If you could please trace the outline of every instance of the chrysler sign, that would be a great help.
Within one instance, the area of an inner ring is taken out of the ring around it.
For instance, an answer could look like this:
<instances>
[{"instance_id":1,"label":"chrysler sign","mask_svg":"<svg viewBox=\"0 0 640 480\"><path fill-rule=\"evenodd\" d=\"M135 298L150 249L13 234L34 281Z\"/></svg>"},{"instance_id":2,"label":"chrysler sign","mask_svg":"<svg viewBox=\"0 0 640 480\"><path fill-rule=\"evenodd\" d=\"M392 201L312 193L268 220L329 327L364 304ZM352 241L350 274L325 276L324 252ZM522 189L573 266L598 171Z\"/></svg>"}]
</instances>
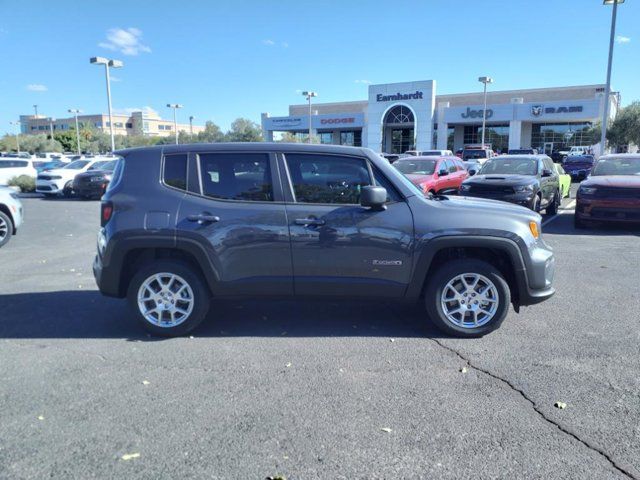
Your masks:
<instances>
[{"instance_id":1,"label":"chrysler sign","mask_svg":"<svg viewBox=\"0 0 640 480\"><path fill-rule=\"evenodd\" d=\"M376 101L379 102L395 101L402 100L410 100L415 99L413 100L423 99L423 91L416 91L415 93L411 93L407 94L400 93L389 95L376 94Z\"/></svg>"}]
</instances>

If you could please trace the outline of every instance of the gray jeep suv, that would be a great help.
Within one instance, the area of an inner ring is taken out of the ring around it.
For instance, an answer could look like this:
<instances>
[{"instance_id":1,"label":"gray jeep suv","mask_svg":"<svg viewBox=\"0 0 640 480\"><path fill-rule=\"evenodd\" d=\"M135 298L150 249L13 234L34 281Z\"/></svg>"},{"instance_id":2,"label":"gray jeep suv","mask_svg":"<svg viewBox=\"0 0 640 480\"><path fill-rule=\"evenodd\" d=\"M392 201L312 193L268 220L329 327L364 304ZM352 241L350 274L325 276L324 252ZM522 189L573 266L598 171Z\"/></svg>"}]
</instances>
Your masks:
<instances>
[{"instance_id":1,"label":"gray jeep suv","mask_svg":"<svg viewBox=\"0 0 640 480\"><path fill-rule=\"evenodd\" d=\"M363 298L424 303L428 317L446 333L462 337L481 336L499 327L509 309L541 302L553 295L554 256L541 237L540 215L525 208L492 200L442 196L426 197L382 157L366 148L293 144L241 143L166 146L124 150L102 202L98 250L93 269L98 286L104 295L129 299L138 321L153 334L169 336L186 334L205 318L212 298L239 297L286 297Z\"/></svg>"}]
</instances>

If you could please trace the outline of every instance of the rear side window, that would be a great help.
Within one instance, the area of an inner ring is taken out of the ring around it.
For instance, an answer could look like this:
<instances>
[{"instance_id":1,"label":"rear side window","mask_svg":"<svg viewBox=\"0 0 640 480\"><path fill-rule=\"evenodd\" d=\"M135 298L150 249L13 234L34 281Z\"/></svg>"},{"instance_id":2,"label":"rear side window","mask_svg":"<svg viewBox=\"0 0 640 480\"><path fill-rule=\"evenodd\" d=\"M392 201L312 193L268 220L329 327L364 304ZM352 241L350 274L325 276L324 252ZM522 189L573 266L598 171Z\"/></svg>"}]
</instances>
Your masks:
<instances>
[{"instance_id":1,"label":"rear side window","mask_svg":"<svg viewBox=\"0 0 640 480\"><path fill-rule=\"evenodd\" d=\"M260 153L216 153L214 154L203 154L199 155L202 194L208 197L227 200L252 201L273 201L273 187L268 155Z\"/></svg>"},{"instance_id":2,"label":"rear side window","mask_svg":"<svg viewBox=\"0 0 640 480\"><path fill-rule=\"evenodd\" d=\"M454 161L450 160L447 160L448 171L451 173L455 173L457 170L456 166Z\"/></svg>"},{"instance_id":3,"label":"rear side window","mask_svg":"<svg viewBox=\"0 0 640 480\"><path fill-rule=\"evenodd\" d=\"M168 186L182 190L186 190L187 186L187 154L177 154L175 155L167 155L164 160L163 177L164 183Z\"/></svg>"},{"instance_id":4,"label":"rear side window","mask_svg":"<svg viewBox=\"0 0 640 480\"><path fill-rule=\"evenodd\" d=\"M372 184L366 161L362 158L330 155L298 154L286 154L286 160L292 182L297 202L306 203L347 204L359 204L361 187Z\"/></svg>"},{"instance_id":5,"label":"rear side window","mask_svg":"<svg viewBox=\"0 0 640 480\"><path fill-rule=\"evenodd\" d=\"M107 191L113 190L120 182L123 176L124 164L125 162L123 158L119 158L119 159L115 161L115 166L113 171L112 178L107 187Z\"/></svg>"}]
</instances>

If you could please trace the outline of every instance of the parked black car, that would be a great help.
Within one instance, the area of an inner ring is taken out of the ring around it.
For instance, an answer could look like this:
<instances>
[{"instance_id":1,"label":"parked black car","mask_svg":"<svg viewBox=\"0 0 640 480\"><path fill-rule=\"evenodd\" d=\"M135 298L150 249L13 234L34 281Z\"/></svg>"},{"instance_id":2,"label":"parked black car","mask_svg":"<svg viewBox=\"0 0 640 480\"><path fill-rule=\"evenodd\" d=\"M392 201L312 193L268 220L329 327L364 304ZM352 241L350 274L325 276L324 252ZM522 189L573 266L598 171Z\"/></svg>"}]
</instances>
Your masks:
<instances>
[{"instance_id":1,"label":"parked black car","mask_svg":"<svg viewBox=\"0 0 640 480\"><path fill-rule=\"evenodd\" d=\"M132 149L117 152L122 155L101 205L101 226L93 269L100 291L107 296L127 297L139 322L152 333L165 336L186 334L205 318L212 298L238 297L361 298L423 302L430 320L447 333L463 337L481 336L499 327L512 302L516 308L541 302L553 295L554 256L540 234L540 215L506 203L447 196L427 197L381 156L366 148L258 142L254 143L175 145Z\"/></svg>"},{"instance_id":2,"label":"parked black car","mask_svg":"<svg viewBox=\"0 0 640 480\"><path fill-rule=\"evenodd\" d=\"M113 172L118 162L114 160L102 163L95 169L90 169L75 176L73 183L73 192L78 196L85 199L98 198L102 197L108 185L112 178Z\"/></svg>"},{"instance_id":3,"label":"parked black car","mask_svg":"<svg viewBox=\"0 0 640 480\"><path fill-rule=\"evenodd\" d=\"M551 158L545 155L523 155L519 156L505 155L489 159L476 175L464 181L459 191L461 195L494 199L519 204L537 212L543 210L552 215L556 213L561 201L561 195L559 191L559 179L552 162Z\"/></svg>"}]
</instances>

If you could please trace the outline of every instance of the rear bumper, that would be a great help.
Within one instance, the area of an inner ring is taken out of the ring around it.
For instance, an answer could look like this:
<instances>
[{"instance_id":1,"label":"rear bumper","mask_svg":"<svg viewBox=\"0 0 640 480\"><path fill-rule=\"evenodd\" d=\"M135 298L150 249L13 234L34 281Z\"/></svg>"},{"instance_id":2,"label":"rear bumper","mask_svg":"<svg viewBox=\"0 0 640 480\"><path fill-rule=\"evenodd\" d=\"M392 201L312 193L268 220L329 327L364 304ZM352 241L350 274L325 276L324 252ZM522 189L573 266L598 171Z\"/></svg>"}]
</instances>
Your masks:
<instances>
[{"instance_id":1,"label":"rear bumper","mask_svg":"<svg viewBox=\"0 0 640 480\"><path fill-rule=\"evenodd\" d=\"M582 220L588 220L621 223L640 223L640 199L609 200L603 199L587 199L583 198L577 198L575 213L576 217Z\"/></svg>"},{"instance_id":2,"label":"rear bumper","mask_svg":"<svg viewBox=\"0 0 640 480\"><path fill-rule=\"evenodd\" d=\"M75 193L80 196L100 197L104 194L106 187L106 183L96 183L81 183L83 184L74 183L73 188Z\"/></svg>"}]
</instances>

